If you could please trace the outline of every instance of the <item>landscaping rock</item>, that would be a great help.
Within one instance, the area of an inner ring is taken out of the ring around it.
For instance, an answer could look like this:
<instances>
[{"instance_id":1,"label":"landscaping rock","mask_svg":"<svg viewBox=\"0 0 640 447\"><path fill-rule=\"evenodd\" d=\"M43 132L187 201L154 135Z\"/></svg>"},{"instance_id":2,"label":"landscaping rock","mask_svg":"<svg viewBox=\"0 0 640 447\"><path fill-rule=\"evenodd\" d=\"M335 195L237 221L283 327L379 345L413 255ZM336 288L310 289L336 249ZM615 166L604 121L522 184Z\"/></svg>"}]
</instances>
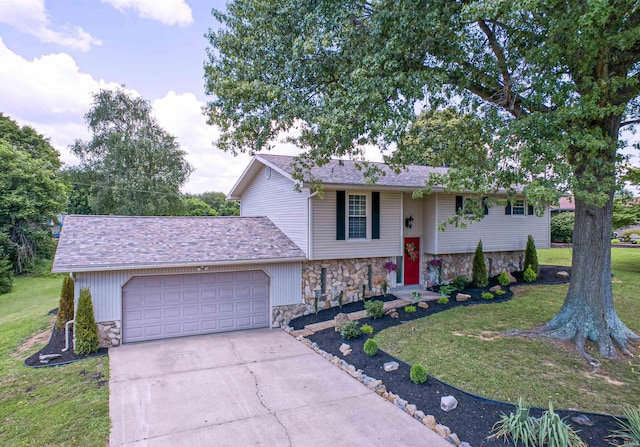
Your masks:
<instances>
[{"instance_id":1,"label":"landscaping rock","mask_svg":"<svg viewBox=\"0 0 640 447\"><path fill-rule=\"evenodd\" d=\"M391 318L397 318L399 317L399 313L397 312L392 312L390 315Z\"/></svg>"},{"instance_id":2,"label":"landscaping rock","mask_svg":"<svg viewBox=\"0 0 640 447\"><path fill-rule=\"evenodd\" d=\"M571 417L571 421L572 421L577 424L585 426L592 426L595 424L594 423L587 415L581 414L580 415Z\"/></svg>"},{"instance_id":3,"label":"landscaping rock","mask_svg":"<svg viewBox=\"0 0 640 447\"><path fill-rule=\"evenodd\" d=\"M491 292L495 292L499 290L502 290L502 287L500 285L496 285L492 287L488 290Z\"/></svg>"},{"instance_id":4,"label":"landscaping rock","mask_svg":"<svg viewBox=\"0 0 640 447\"><path fill-rule=\"evenodd\" d=\"M384 363L383 367L385 372L391 372L397 370L399 366L399 363L394 361L390 362Z\"/></svg>"},{"instance_id":5,"label":"landscaping rock","mask_svg":"<svg viewBox=\"0 0 640 447\"><path fill-rule=\"evenodd\" d=\"M441 408L442 410L447 412L452 410L456 408L458 403L457 399L454 398L456 397L450 396L445 396L441 397Z\"/></svg>"},{"instance_id":6,"label":"landscaping rock","mask_svg":"<svg viewBox=\"0 0 640 447\"><path fill-rule=\"evenodd\" d=\"M555 275L557 278L565 280L568 280L570 277L569 273L565 271L560 271L555 274Z\"/></svg>"},{"instance_id":7,"label":"landscaping rock","mask_svg":"<svg viewBox=\"0 0 640 447\"><path fill-rule=\"evenodd\" d=\"M431 430L435 430L436 425L436 420L434 416L432 415L427 415L422 419L422 423L426 426L430 428Z\"/></svg>"},{"instance_id":8,"label":"landscaping rock","mask_svg":"<svg viewBox=\"0 0 640 447\"><path fill-rule=\"evenodd\" d=\"M452 444L456 446L460 445L461 442L459 438L456 433L452 433L445 438L445 439Z\"/></svg>"},{"instance_id":9,"label":"landscaping rock","mask_svg":"<svg viewBox=\"0 0 640 447\"><path fill-rule=\"evenodd\" d=\"M430 307L429 306L428 303L424 302L419 302L417 305L418 307L426 309Z\"/></svg>"},{"instance_id":10,"label":"landscaping rock","mask_svg":"<svg viewBox=\"0 0 640 447\"><path fill-rule=\"evenodd\" d=\"M464 442L464 441L459 444L459 447L471 447L471 446L468 442Z\"/></svg>"},{"instance_id":11,"label":"landscaping rock","mask_svg":"<svg viewBox=\"0 0 640 447\"><path fill-rule=\"evenodd\" d=\"M413 404L408 404L407 403L406 408L407 413L413 417L415 414L417 410L417 406Z\"/></svg>"},{"instance_id":12,"label":"landscaping rock","mask_svg":"<svg viewBox=\"0 0 640 447\"><path fill-rule=\"evenodd\" d=\"M346 322L350 321L350 319L348 315L344 313L339 313L339 314L335 316L334 320L335 324L335 331L339 333L341 325L345 323Z\"/></svg>"},{"instance_id":13,"label":"landscaping rock","mask_svg":"<svg viewBox=\"0 0 640 447\"><path fill-rule=\"evenodd\" d=\"M437 434L444 438L445 438L451 434L451 432L450 428L444 425L440 424L436 424L434 430Z\"/></svg>"},{"instance_id":14,"label":"landscaping rock","mask_svg":"<svg viewBox=\"0 0 640 447\"><path fill-rule=\"evenodd\" d=\"M396 308L392 308L385 311L386 316L387 315L390 315L395 312L397 312L397 309Z\"/></svg>"},{"instance_id":15,"label":"landscaping rock","mask_svg":"<svg viewBox=\"0 0 640 447\"><path fill-rule=\"evenodd\" d=\"M468 294L458 293L456 296L456 301L460 302L464 302L469 300L471 297L472 296Z\"/></svg>"},{"instance_id":16,"label":"landscaping rock","mask_svg":"<svg viewBox=\"0 0 640 447\"><path fill-rule=\"evenodd\" d=\"M419 421L422 421L425 417L424 411L418 410L413 414L413 417Z\"/></svg>"},{"instance_id":17,"label":"landscaping rock","mask_svg":"<svg viewBox=\"0 0 640 447\"><path fill-rule=\"evenodd\" d=\"M352 350L349 344L343 343L342 344L339 349L343 356L345 356L349 355L352 351Z\"/></svg>"},{"instance_id":18,"label":"landscaping rock","mask_svg":"<svg viewBox=\"0 0 640 447\"><path fill-rule=\"evenodd\" d=\"M62 357L62 354L41 354L40 353L39 358L42 363L48 363L50 360Z\"/></svg>"}]
</instances>

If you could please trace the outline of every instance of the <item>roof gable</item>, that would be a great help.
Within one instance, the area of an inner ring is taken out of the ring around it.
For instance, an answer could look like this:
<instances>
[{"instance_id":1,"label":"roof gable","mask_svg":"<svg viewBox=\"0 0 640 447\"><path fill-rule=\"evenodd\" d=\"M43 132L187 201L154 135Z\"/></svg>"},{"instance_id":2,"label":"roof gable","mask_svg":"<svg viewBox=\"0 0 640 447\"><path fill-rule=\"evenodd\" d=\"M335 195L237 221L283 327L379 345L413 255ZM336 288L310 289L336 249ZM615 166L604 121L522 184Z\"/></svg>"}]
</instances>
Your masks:
<instances>
[{"instance_id":1,"label":"roof gable","mask_svg":"<svg viewBox=\"0 0 640 447\"><path fill-rule=\"evenodd\" d=\"M302 261L306 258L302 250L266 217L149 217L69 215L65 219L53 265L53 272L67 272L111 270L225 264L240 264L270 262Z\"/></svg>"}]
</instances>

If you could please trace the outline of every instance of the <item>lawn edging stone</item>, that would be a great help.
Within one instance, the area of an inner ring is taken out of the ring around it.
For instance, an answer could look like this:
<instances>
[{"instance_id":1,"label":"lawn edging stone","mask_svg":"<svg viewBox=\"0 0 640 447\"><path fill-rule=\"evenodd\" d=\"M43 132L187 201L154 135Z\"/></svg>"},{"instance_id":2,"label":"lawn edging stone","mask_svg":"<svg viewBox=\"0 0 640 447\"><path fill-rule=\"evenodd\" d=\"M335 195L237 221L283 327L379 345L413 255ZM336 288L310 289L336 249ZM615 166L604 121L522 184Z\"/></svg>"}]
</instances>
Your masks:
<instances>
[{"instance_id":1,"label":"lawn edging stone","mask_svg":"<svg viewBox=\"0 0 640 447\"><path fill-rule=\"evenodd\" d=\"M302 335L294 336L294 329L287 325L283 325L282 330L292 336L331 363L350 375L371 390L393 404L411 417L417 420L443 438L454 445L462 444L455 433L452 433L451 429L445 425L437 423L435 417L429 414L427 415L413 404L393 393L388 392L382 380L367 375L361 370L350 364L344 360L320 348L316 342L313 342ZM454 439L459 442L454 444Z\"/></svg>"}]
</instances>

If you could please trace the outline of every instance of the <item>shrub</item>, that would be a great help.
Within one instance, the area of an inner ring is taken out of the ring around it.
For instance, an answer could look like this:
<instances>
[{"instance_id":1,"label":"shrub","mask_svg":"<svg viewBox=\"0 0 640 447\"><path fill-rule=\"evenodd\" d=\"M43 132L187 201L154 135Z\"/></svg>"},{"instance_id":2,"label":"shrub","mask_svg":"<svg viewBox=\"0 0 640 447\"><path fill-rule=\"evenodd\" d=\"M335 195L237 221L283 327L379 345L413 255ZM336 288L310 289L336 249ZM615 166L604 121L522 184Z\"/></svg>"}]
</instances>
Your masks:
<instances>
[{"instance_id":1,"label":"shrub","mask_svg":"<svg viewBox=\"0 0 640 447\"><path fill-rule=\"evenodd\" d=\"M3 257L0 260L0 294L8 293L12 290L13 284L13 267L10 261L7 258Z\"/></svg>"},{"instance_id":2,"label":"shrub","mask_svg":"<svg viewBox=\"0 0 640 447\"><path fill-rule=\"evenodd\" d=\"M541 417L533 421L536 428L537 439L538 443L534 445L553 447L587 447L587 445L578 435L576 431L561 418L558 414L554 412L552 404L550 402L549 410L545 411Z\"/></svg>"},{"instance_id":3,"label":"shrub","mask_svg":"<svg viewBox=\"0 0 640 447\"><path fill-rule=\"evenodd\" d=\"M562 212L552 216L550 223L551 238L552 242L565 242L570 243L572 240L572 234L574 226L575 216L573 212Z\"/></svg>"},{"instance_id":4,"label":"shrub","mask_svg":"<svg viewBox=\"0 0 640 447\"><path fill-rule=\"evenodd\" d=\"M89 354L98 350L99 346L99 341L97 327L95 321L91 295L88 288L84 288L80 290L80 295L75 322L75 352L79 354Z\"/></svg>"},{"instance_id":5,"label":"shrub","mask_svg":"<svg viewBox=\"0 0 640 447\"><path fill-rule=\"evenodd\" d=\"M530 283L536 280L537 279L537 275L532 268L530 264L525 271L524 270L523 277L524 281Z\"/></svg>"},{"instance_id":6,"label":"shrub","mask_svg":"<svg viewBox=\"0 0 640 447\"><path fill-rule=\"evenodd\" d=\"M502 290L497 290L495 291L495 295L501 296L506 294L506 291L501 289Z\"/></svg>"},{"instance_id":7,"label":"shrub","mask_svg":"<svg viewBox=\"0 0 640 447\"><path fill-rule=\"evenodd\" d=\"M341 309L343 305L343 291L340 291L338 299L338 304Z\"/></svg>"},{"instance_id":8,"label":"shrub","mask_svg":"<svg viewBox=\"0 0 640 447\"><path fill-rule=\"evenodd\" d=\"M456 288L456 290L462 292L469 285L470 281L466 276L462 275L458 275L453 278L450 282L450 284Z\"/></svg>"},{"instance_id":9,"label":"shrub","mask_svg":"<svg viewBox=\"0 0 640 447\"><path fill-rule=\"evenodd\" d=\"M540 271L536 248L534 240L532 236L528 234L528 237L525 252L524 265L531 266L532 269L538 276Z\"/></svg>"},{"instance_id":10,"label":"shrub","mask_svg":"<svg viewBox=\"0 0 640 447\"><path fill-rule=\"evenodd\" d=\"M357 321L347 321L340 326L340 335L345 339L349 339L359 337L361 333L360 327L359 329Z\"/></svg>"},{"instance_id":11,"label":"shrub","mask_svg":"<svg viewBox=\"0 0 640 447\"><path fill-rule=\"evenodd\" d=\"M482 241L479 241L474 255L473 262L472 284L476 287L486 287L488 283L487 271L484 256L482 245Z\"/></svg>"},{"instance_id":12,"label":"shrub","mask_svg":"<svg viewBox=\"0 0 640 447\"><path fill-rule=\"evenodd\" d=\"M449 302L449 298L445 297L442 297L437 300L437 304L448 304Z\"/></svg>"},{"instance_id":13,"label":"shrub","mask_svg":"<svg viewBox=\"0 0 640 447\"><path fill-rule=\"evenodd\" d=\"M482 292L481 294L481 298L485 300L490 300L494 299L494 297L493 293L489 292Z\"/></svg>"},{"instance_id":14,"label":"shrub","mask_svg":"<svg viewBox=\"0 0 640 447\"><path fill-rule=\"evenodd\" d=\"M427 372L426 368L422 365L418 364L413 364L410 370L410 378L415 384L419 384L427 382Z\"/></svg>"},{"instance_id":15,"label":"shrub","mask_svg":"<svg viewBox=\"0 0 640 447\"><path fill-rule=\"evenodd\" d=\"M383 296L386 297L387 295L388 290L388 286L389 284L387 280L385 280L387 279L383 280L381 284L382 288Z\"/></svg>"},{"instance_id":16,"label":"shrub","mask_svg":"<svg viewBox=\"0 0 640 447\"><path fill-rule=\"evenodd\" d=\"M455 286L451 285L444 285L439 288L439 291L440 293L443 297L448 296L457 290L457 289Z\"/></svg>"},{"instance_id":17,"label":"shrub","mask_svg":"<svg viewBox=\"0 0 640 447\"><path fill-rule=\"evenodd\" d=\"M404 311L407 313L415 313L417 309L416 306L412 305L408 305L404 307Z\"/></svg>"},{"instance_id":18,"label":"shrub","mask_svg":"<svg viewBox=\"0 0 640 447\"><path fill-rule=\"evenodd\" d=\"M373 334L374 330L372 326L367 324L363 324L360 328L360 331L362 334L369 335Z\"/></svg>"},{"instance_id":19,"label":"shrub","mask_svg":"<svg viewBox=\"0 0 640 447\"><path fill-rule=\"evenodd\" d=\"M623 410L623 419L616 418L617 423L619 424L620 428L612 433L609 437L614 437L622 439L625 443L624 446L635 447L640 446L640 407L632 407L626 404Z\"/></svg>"},{"instance_id":20,"label":"shrub","mask_svg":"<svg viewBox=\"0 0 640 447\"><path fill-rule=\"evenodd\" d=\"M500 285L504 287L509 285L510 283L510 279L508 274L506 270L503 269L501 273L498 275L497 280Z\"/></svg>"},{"instance_id":21,"label":"shrub","mask_svg":"<svg viewBox=\"0 0 640 447\"><path fill-rule=\"evenodd\" d=\"M611 243L614 244L619 244L622 242L620 241L622 240L618 239L615 238L611 240Z\"/></svg>"},{"instance_id":22,"label":"shrub","mask_svg":"<svg viewBox=\"0 0 640 447\"><path fill-rule=\"evenodd\" d=\"M64 276L59 303L58 312L56 320L56 326L59 330L64 329L66 323L74 318L74 280L69 276Z\"/></svg>"},{"instance_id":23,"label":"shrub","mask_svg":"<svg viewBox=\"0 0 640 447\"><path fill-rule=\"evenodd\" d=\"M382 317L384 314L384 303L379 300L373 300L365 302L366 315L374 319Z\"/></svg>"},{"instance_id":24,"label":"shrub","mask_svg":"<svg viewBox=\"0 0 640 447\"><path fill-rule=\"evenodd\" d=\"M378 350L378 346L376 342L372 339L368 339L364 344L364 352L369 356L374 356L376 355Z\"/></svg>"},{"instance_id":25,"label":"shrub","mask_svg":"<svg viewBox=\"0 0 640 447\"><path fill-rule=\"evenodd\" d=\"M414 302L415 302L419 301L422 295L422 293L418 291L414 291L413 290L412 295Z\"/></svg>"},{"instance_id":26,"label":"shrub","mask_svg":"<svg viewBox=\"0 0 640 447\"><path fill-rule=\"evenodd\" d=\"M628 230L623 233L620 238L622 242L630 243L633 242L633 236L637 236L640 237L640 230Z\"/></svg>"}]
</instances>

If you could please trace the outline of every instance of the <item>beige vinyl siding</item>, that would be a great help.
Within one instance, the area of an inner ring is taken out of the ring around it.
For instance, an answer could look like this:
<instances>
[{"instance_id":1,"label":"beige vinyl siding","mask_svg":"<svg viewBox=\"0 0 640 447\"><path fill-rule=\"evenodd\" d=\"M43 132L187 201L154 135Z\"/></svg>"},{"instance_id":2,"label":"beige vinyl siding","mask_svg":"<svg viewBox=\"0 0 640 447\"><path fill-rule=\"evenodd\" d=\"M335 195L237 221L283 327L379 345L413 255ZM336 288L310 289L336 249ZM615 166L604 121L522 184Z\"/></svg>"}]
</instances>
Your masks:
<instances>
[{"instance_id":1,"label":"beige vinyl siding","mask_svg":"<svg viewBox=\"0 0 640 447\"><path fill-rule=\"evenodd\" d=\"M110 321L121 320L122 312L122 288L131 277L139 276L198 273L195 267L148 269L75 273L76 285L76 302L81 288L88 287L92 296L96 321ZM253 264L238 266L210 266L205 273L232 271L263 270L270 278L270 294L271 306L276 306L302 303L302 263L296 263L264 264Z\"/></svg>"},{"instance_id":2,"label":"beige vinyl siding","mask_svg":"<svg viewBox=\"0 0 640 447\"><path fill-rule=\"evenodd\" d=\"M401 230L402 226L401 213L401 193L382 191L380 195L380 239L371 240L371 217L370 208L371 194L367 191L368 220L367 239L349 240L336 240L336 190L326 190L322 199L316 196L312 200L312 216L312 259L316 260L325 259L340 259L380 257L401 255ZM364 193L356 189L347 191L347 198L350 193Z\"/></svg>"},{"instance_id":3,"label":"beige vinyl siding","mask_svg":"<svg viewBox=\"0 0 640 447\"><path fill-rule=\"evenodd\" d=\"M403 226L404 237L419 237L423 236L423 202L421 198L416 199L412 198L412 193L403 193L403 218L401 222ZM406 219L411 216L413 219L413 223L412 228L407 228L405 224Z\"/></svg>"},{"instance_id":4,"label":"beige vinyl siding","mask_svg":"<svg viewBox=\"0 0 640 447\"><path fill-rule=\"evenodd\" d=\"M439 234L437 226L438 226L437 220L438 216L437 209L437 198L436 194L430 194L424 196L422 200L423 204L423 234L422 251L428 253L434 254L438 253L438 248L437 243Z\"/></svg>"},{"instance_id":5,"label":"beige vinyl siding","mask_svg":"<svg viewBox=\"0 0 640 447\"><path fill-rule=\"evenodd\" d=\"M269 179L265 174L266 166L262 166L252 182L242 194L241 203L241 216L266 216L300 248L306 253L308 246L307 238L308 224L308 203L309 189L303 189L300 193L294 190L294 182L272 169Z\"/></svg>"},{"instance_id":6,"label":"beige vinyl siding","mask_svg":"<svg viewBox=\"0 0 640 447\"><path fill-rule=\"evenodd\" d=\"M480 239L482 240L484 252L524 250L529 233L533 236L537 248L548 248L550 244L550 237L549 214L548 207L543 217L505 215L504 206L495 205L489 209L489 213L479 222L468 223L465 229L448 226L445 231L438 231L437 251L433 254L454 253L469 253L474 251ZM437 202L438 223L442 223L455 213L455 194L438 194L436 198Z\"/></svg>"}]
</instances>

